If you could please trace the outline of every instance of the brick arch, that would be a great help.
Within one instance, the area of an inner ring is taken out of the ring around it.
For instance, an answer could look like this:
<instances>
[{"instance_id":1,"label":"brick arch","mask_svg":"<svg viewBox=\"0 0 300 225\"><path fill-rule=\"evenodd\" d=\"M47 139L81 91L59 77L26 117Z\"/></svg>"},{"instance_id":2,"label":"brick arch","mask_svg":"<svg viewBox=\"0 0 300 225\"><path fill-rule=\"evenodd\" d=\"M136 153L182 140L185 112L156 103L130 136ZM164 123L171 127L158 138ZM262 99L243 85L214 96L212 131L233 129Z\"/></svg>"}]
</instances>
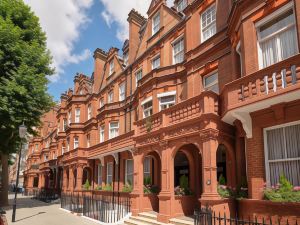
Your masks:
<instances>
[{"instance_id":1,"label":"brick arch","mask_svg":"<svg viewBox=\"0 0 300 225\"><path fill-rule=\"evenodd\" d=\"M236 186L236 165L235 154L234 149L232 145L225 141L220 141L216 153L217 155L220 146L223 146L226 154L226 171L227 181L227 185L235 188ZM218 180L218 177L217 178Z\"/></svg>"},{"instance_id":2,"label":"brick arch","mask_svg":"<svg viewBox=\"0 0 300 225\"><path fill-rule=\"evenodd\" d=\"M161 156L157 150L152 150L154 151L149 151L144 154L143 155L142 159L143 169L144 167L144 162L146 158L150 156L153 161L153 171L151 171L153 178L152 176L153 182L152 180L153 185L157 185L160 189L161 187L161 164L162 164L161 160Z\"/></svg>"},{"instance_id":3,"label":"brick arch","mask_svg":"<svg viewBox=\"0 0 300 225\"><path fill-rule=\"evenodd\" d=\"M92 178L92 168L88 166L84 166L86 167L83 167L82 174L82 185L84 185L86 181L86 179L87 181L88 179L91 186Z\"/></svg>"}]
</instances>

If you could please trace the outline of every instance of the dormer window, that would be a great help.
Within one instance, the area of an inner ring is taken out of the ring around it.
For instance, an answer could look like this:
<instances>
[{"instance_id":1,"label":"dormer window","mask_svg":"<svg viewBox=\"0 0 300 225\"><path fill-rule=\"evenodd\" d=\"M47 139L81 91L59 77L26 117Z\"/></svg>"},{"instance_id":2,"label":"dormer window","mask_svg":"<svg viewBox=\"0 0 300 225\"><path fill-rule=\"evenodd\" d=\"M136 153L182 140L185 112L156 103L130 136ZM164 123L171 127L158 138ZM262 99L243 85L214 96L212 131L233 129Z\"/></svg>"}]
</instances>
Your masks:
<instances>
[{"instance_id":1,"label":"dormer window","mask_svg":"<svg viewBox=\"0 0 300 225\"><path fill-rule=\"evenodd\" d=\"M152 69L155 69L160 67L160 55L155 56L152 60Z\"/></svg>"},{"instance_id":2,"label":"dormer window","mask_svg":"<svg viewBox=\"0 0 300 225\"><path fill-rule=\"evenodd\" d=\"M160 28L160 14L159 12L153 17L152 22L152 35L156 34L159 30Z\"/></svg>"},{"instance_id":3,"label":"dormer window","mask_svg":"<svg viewBox=\"0 0 300 225\"><path fill-rule=\"evenodd\" d=\"M109 75L112 75L114 72L114 60L111 60L110 65Z\"/></svg>"},{"instance_id":4,"label":"dormer window","mask_svg":"<svg viewBox=\"0 0 300 225\"><path fill-rule=\"evenodd\" d=\"M177 11L180 12L181 12L186 8L187 4L187 0L179 0L177 4Z\"/></svg>"}]
</instances>

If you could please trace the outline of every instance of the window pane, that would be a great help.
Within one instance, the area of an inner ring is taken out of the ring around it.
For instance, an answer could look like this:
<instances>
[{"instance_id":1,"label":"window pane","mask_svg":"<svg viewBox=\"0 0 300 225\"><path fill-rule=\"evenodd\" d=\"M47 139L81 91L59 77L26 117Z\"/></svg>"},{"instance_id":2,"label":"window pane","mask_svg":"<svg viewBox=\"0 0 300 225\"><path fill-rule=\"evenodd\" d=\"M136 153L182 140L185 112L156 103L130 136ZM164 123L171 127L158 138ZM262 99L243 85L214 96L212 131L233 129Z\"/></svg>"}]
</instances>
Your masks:
<instances>
[{"instance_id":1,"label":"window pane","mask_svg":"<svg viewBox=\"0 0 300 225\"><path fill-rule=\"evenodd\" d=\"M268 159L271 160L279 159L283 159L285 158L284 153L285 148L284 143L284 137L283 132L284 132L283 128L278 128L280 129L275 129L267 131L267 135L268 153Z\"/></svg>"},{"instance_id":2,"label":"window pane","mask_svg":"<svg viewBox=\"0 0 300 225\"><path fill-rule=\"evenodd\" d=\"M298 124L299 125L290 126L285 128L286 145L287 153L287 158L300 158L300 125Z\"/></svg>"}]
</instances>

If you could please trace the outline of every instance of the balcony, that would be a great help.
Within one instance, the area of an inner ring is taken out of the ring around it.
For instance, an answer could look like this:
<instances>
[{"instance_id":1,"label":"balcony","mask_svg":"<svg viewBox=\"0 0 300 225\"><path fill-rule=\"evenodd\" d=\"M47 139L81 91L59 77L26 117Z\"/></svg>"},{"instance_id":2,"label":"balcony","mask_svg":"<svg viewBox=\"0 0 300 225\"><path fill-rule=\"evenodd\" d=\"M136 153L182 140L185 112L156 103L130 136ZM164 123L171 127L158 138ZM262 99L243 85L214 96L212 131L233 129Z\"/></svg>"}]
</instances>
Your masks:
<instances>
[{"instance_id":1,"label":"balcony","mask_svg":"<svg viewBox=\"0 0 300 225\"><path fill-rule=\"evenodd\" d=\"M248 128L244 128L249 139L252 135L251 126L251 119L249 114L252 112L267 108L278 103L287 102L299 99L300 93L300 54L299 54L266 68L236 80L230 83L226 84L222 92L222 119L226 122L232 124L235 119L239 119L243 123L248 123Z\"/></svg>"},{"instance_id":2,"label":"balcony","mask_svg":"<svg viewBox=\"0 0 300 225\"><path fill-rule=\"evenodd\" d=\"M153 133L158 132L164 128L178 125L187 122L191 121L196 118L198 118L202 115L211 113L218 114L218 95L214 93L209 91L205 91L199 95L177 104L169 108L158 113L154 114L150 117L135 122L136 128L135 136L139 136L144 135L148 133Z\"/></svg>"},{"instance_id":3,"label":"balcony","mask_svg":"<svg viewBox=\"0 0 300 225\"><path fill-rule=\"evenodd\" d=\"M99 114L105 111L118 110L124 107L126 102L124 101L126 100L122 101L121 101L110 103L105 104L104 106L99 109L98 110Z\"/></svg>"}]
</instances>

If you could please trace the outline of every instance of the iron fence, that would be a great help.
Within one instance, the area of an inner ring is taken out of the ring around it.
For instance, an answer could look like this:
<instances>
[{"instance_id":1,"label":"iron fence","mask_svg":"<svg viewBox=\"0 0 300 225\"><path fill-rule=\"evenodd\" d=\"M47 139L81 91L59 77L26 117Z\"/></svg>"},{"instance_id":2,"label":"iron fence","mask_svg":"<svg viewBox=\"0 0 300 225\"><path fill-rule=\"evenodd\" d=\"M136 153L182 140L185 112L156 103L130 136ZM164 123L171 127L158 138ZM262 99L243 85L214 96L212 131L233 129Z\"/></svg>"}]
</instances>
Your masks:
<instances>
[{"instance_id":1,"label":"iron fence","mask_svg":"<svg viewBox=\"0 0 300 225\"><path fill-rule=\"evenodd\" d=\"M266 217L259 217L255 216L252 220L250 217L246 219L244 218L239 218L237 215L235 218L227 217L226 214L221 215L220 213L216 213L211 210L212 209L205 207L207 208L196 209L194 212L194 225L276 225L291 225L293 224L298 225L299 223L298 219L293 219L292 221L287 219L283 219L272 217L264 218Z\"/></svg>"},{"instance_id":2,"label":"iron fence","mask_svg":"<svg viewBox=\"0 0 300 225\"><path fill-rule=\"evenodd\" d=\"M113 195L96 195L89 193L90 194L78 193L71 193L67 194L62 192L61 199L61 208L77 213L81 214L84 216L106 223L115 223L121 220L130 213L130 196L120 196L120 193L116 193Z\"/></svg>"},{"instance_id":3,"label":"iron fence","mask_svg":"<svg viewBox=\"0 0 300 225\"><path fill-rule=\"evenodd\" d=\"M57 190L53 189L40 189L36 190L32 190L31 194L33 197L31 198L45 202L50 202L59 199L59 192Z\"/></svg>"}]
</instances>

